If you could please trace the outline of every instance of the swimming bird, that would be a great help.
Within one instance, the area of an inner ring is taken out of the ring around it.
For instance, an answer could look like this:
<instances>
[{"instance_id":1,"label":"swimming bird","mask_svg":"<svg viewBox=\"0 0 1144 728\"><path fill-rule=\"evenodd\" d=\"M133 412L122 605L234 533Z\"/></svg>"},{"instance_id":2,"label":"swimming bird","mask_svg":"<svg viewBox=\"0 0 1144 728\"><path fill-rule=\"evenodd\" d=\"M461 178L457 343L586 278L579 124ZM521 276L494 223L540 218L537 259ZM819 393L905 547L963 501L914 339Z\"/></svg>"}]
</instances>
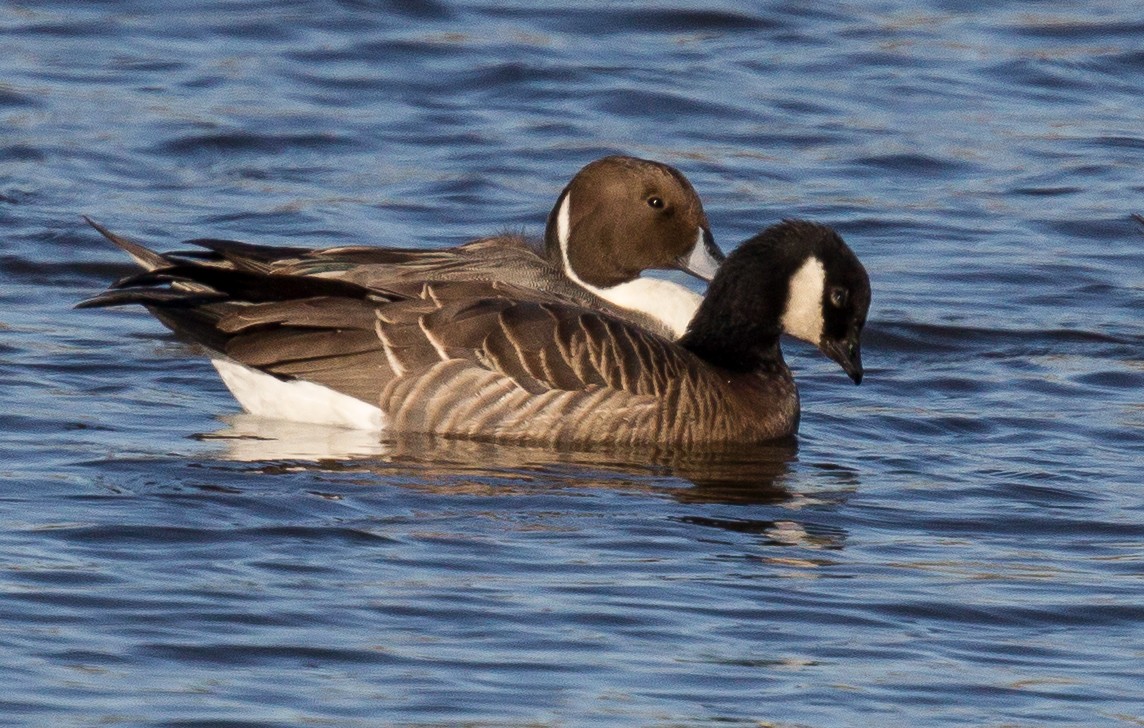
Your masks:
<instances>
[{"instance_id":1,"label":"swimming bird","mask_svg":"<svg viewBox=\"0 0 1144 728\"><path fill-rule=\"evenodd\" d=\"M175 332L206 347L229 388L247 411L273 417L386 431L583 448L599 444L685 447L752 444L796 434L800 411L798 390L779 346L782 332L810 342L839 364L856 384L863 378L860 341L871 297L868 273L834 229L813 222L790 220L769 227L740 245L720 267L684 336L676 342L607 312L579 305L554 294L499 281L425 282L415 294L383 291L344 280L240 270L184 259L128 279L80 307L141 303Z\"/></svg>"},{"instance_id":2,"label":"swimming bird","mask_svg":"<svg viewBox=\"0 0 1144 728\"><path fill-rule=\"evenodd\" d=\"M282 276L307 275L349 282L394 293L416 294L424 282L499 281L556 294L580 305L603 310L674 338L682 335L702 296L677 283L640 275L647 269L680 269L708 282L724 257L714 242L700 198L684 175L667 164L626 156L607 156L583 166L561 192L548 217L543 242L512 234L479 239L453 248L425 249L356 246L315 249L259 245L219 239L196 239L183 242L201 249L158 257L145 253L138 245L89 220L89 222L148 269L166 266L168 258L190 258L229 269Z\"/></svg>"}]
</instances>

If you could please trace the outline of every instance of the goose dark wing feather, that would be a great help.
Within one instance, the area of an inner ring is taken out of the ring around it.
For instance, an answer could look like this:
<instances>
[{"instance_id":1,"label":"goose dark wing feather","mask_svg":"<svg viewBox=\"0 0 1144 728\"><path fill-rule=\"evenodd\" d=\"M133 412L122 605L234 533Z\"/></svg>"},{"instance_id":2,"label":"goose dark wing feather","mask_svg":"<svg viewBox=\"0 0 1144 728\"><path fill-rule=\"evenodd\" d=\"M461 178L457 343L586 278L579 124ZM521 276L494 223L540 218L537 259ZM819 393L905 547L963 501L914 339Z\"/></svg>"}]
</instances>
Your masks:
<instances>
[{"instance_id":1,"label":"goose dark wing feather","mask_svg":"<svg viewBox=\"0 0 1144 728\"><path fill-rule=\"evenodd\" d=\"M513 306L500 314L498 323L505 342L512 345L520 364L529 375L549 388L571 390L585 386L585 382L579 378L563 356L554 339L559 335L560 308L542 304L534 307Z\"/></svg>"},{"instance_id":2,"label":"goose dark wing feather","mask_svg":"<svg viewBox=\"0 0 1144 728\"><path fill-rule=\"evenodd\" d=\"M344 331L285 328L260 332L256 335L240 334L227 341L225 353L232 359L282 378L298 378L317 383L367 402L376 403L383 382L394 375L373 331Z\"/></svg>"},{"instance_id":3,"label":"goose dark wing feather","mask_svg":"<svg viewBox=\"0 0 1144 728\"><path fill-rule=\"evenodd\" d=\"M219 329L228 333L236 333L252 328L285 325L301 328L358 329L372 332L376 316L374 306L362 301L356 305L349 305L346 299L337 297L315 297L292 301L259 303L233 307L219 322Z\"/></svg>"},{"instance_id":4,"label":"goose dark wing feather","mask_svg":"<svg viewBox=\"0 0 1144 728\"><path fill-rule=\"evenodd\" d=\"M425 332L427 338L448 350L475 350L481 348L499 314L513 305L511 301L504 299L482 299L468 302L462 301L447 303L435 311L421 316L413 323ZM389 306L379 314L386 317Z\"/></svg>"},{"instance_id":5,"label":"goose dark wing feather","mask_svg":"<svg viewBox=\"0 0 1144 728\"><path fill-rule=\"evenodd\" d=\"M184 241L183 245L191 245L209 250L215 260L225 261L238 269L254 272L270 273L279 261L302 257L310 253L309 249L300 247L258 245L231 240L207 238L200 238ZM178 253L178 255L192 255L187 253Z\"/></svg>"},{"instance_id":6,"label":"goose dark wing feather","mask_svg":"<svg viewBox=\"0 0 1144 728\"><path fill-rule=\"evenodd\" d=\"M510 338L489 334L477 354L478 360L488 369L502 373L531 394L537 395L553 389L551 383L543 381L531 373L529 354L513 346Z\"/></svg>"},{"instance_id":7,"label":"goose dark wing feather","mask_svg":"<svg viewBox=\"0 0 1144 728\"><path fill-rule=\"evenodd\" d=\"M475 351L486 366L512 378L530 391L537 391L539 387L571 391L594 387L606 387L638 395L662 393L673 373L694 365L691 354L638 327L587 310L551 303L519 302L506 299L488 299L464 304L450 304L421 318L419 327L437 351Z\"/></svg>"},{"instance_id":8,"label":"goose dark wing feather","mask_svg":"<svg viewBox=\"0 0 1144 728\"><path fill-rule=\"evenodd\" d=\"M378 351L377 339L373 332L334 330L297 329L288 327L235 335L228 341L224 353L245 364L277 374L278 368L288 363L319 359L332 360L363 353Z\"/></svg>"},{"instance_id":9,"label":"goose dark wing feather","mask_svg":"<svg viewBox=\"0 0 1144 728\"><path fill-rule=\"evenodd\" d=\"M374 404L384 383L396 375L385 348L376 331L375 303L369 301L334 297L316 298L246 305L230 304L223 306L213 325L214 340L211 347L240 363L283 378L304 379ZM158 310L157 314L170 315L177 312Z\"/></svg>"}]
</instances>

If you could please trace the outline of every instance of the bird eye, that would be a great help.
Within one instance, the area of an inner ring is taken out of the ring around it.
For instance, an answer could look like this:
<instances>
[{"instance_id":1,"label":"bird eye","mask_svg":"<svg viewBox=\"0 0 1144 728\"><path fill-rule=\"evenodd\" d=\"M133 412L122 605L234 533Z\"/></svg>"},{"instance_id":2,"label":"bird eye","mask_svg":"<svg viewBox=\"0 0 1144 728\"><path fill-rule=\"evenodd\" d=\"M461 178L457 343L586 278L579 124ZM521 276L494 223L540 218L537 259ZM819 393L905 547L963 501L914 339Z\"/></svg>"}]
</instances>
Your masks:
<instances>
[{"instance_id":1,"label":"bird eye","mask_svg":"<svg viewBox=\"0 0 1144 728\"><path fill-rule=\"evenodd\" d=\"M647 204L651 207L655 209L661 209L664 207L664 203L663 199L657 196L652 196L647 199Z\"/></svg>"},{"instance_id":2,"label":"bird eye","mask_svg":"<svg viewBox=\"0 0 1144 728\"><path fill-rule=\"evenodd\" d=\"M830 290L830 303L836 308L841 308L846 305L848 298L848 292L845 288L839 287L835 287Z\"/></svg>"}]
</instances>

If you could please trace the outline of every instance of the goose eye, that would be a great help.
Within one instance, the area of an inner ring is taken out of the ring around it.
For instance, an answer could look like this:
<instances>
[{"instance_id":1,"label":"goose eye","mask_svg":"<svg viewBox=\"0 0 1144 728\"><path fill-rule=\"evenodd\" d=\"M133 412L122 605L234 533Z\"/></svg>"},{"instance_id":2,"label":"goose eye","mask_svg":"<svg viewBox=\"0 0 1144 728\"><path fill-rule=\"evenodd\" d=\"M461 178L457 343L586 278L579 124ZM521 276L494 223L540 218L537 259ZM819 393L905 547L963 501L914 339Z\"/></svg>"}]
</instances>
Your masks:
<instances>
[{"instance_id":1,"label":"goose eye","mask_svg":"<svg viewBox=\"0 0 1144 728\"><path fill-rule=\"evenodd\" d=\"M663 199L657 196L652 196L647 199L647 204L651 207L655 209L661 209L664 207L664 203Z\"/></svg>"},{"instance_id":2,"label":"goose eye","mask_svg":"<svg viewBox=\"0 0 1144 728\"><path fill-rule=\"evenodd\" d=\"M830 303L836 308L841 308L846 305L848 298L848 292L845 288L835 287L830 290Z\"/></svg>"}]
</instances>

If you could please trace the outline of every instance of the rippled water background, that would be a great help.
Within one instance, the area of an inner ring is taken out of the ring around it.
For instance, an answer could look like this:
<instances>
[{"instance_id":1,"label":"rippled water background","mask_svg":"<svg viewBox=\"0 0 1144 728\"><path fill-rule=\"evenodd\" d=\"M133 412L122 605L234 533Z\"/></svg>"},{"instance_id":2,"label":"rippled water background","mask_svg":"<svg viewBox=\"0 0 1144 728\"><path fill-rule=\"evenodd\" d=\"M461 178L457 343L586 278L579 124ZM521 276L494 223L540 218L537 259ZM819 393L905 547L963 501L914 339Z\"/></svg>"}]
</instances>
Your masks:
<instances>
[{"instance_id":1,"label":"rippled water background","mask_svg":"<svg viewBox=\"0 0 1144 728\"><path fill-rule=\"evenodd\" d=\"M195 726L854 725L1127 726L1144 724L1144 235L1128 214L1144 211L1144 16L1137 1L1056 3L705 3L323 2L108 2L0 2L0 716L5 724ZM806 216L836 225L870 268L875 291L861 388L818 354L788 344L805 405L799 449L762 449L757 462L712 464L430 443L382 445L346 433L277 425L242 416L206 362L141 311L73 311L70 306L130 269L78 216L82 213L164 248L200 235L292 244L449 244L508 229L538 233L561 185L586 161L619 151L675 163L697 186L723 249L784 216Z\"/></svg>"}]
</instances>

